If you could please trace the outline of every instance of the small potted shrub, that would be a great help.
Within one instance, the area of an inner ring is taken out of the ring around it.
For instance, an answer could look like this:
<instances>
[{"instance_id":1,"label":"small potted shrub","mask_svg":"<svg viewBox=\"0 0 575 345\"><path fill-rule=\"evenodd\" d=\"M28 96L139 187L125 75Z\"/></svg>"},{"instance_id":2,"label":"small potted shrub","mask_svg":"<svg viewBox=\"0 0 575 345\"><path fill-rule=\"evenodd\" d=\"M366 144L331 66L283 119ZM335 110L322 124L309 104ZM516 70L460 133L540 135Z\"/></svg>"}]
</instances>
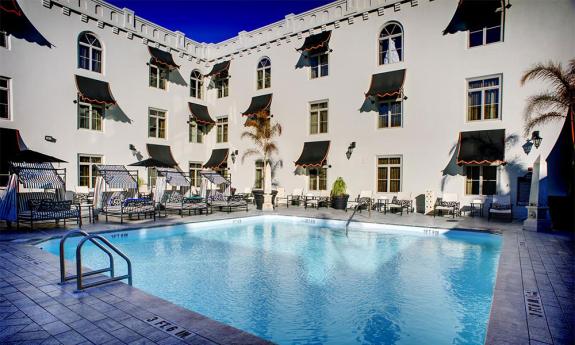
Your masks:
<instances>
[{"instance_id":1,"label":"small potted shrub","mask_svg":"<svg viewBox=\"0 0 575 345\"><path fill-rule=\"evenodd\" d=\"M339 209L344 210L346 209L347 203L349 196L346 192L346 184L342 178L338 177L334 182L332 187L331 194L331 207L335 209Z\"/></svg>"}]
</instances>

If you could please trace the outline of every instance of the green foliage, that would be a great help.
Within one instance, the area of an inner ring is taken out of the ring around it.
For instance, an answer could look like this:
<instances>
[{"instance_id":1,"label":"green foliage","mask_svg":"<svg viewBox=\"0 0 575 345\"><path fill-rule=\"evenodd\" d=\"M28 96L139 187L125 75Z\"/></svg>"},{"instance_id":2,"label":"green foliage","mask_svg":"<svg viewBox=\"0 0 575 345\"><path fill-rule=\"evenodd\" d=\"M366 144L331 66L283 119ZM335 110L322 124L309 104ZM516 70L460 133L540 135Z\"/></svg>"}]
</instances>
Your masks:
<instances>
[{"instance_id":1,"label":"green foliage","mask_svg":"<svg viewBox=\"0 0 575 345\"><path fill-rule=\"evenodd\" d=\"M346 195L346 184L343 179L342 177L339 177L334 181L331 192L331 196L341 196Z\"/></svg>"}]
</instances>

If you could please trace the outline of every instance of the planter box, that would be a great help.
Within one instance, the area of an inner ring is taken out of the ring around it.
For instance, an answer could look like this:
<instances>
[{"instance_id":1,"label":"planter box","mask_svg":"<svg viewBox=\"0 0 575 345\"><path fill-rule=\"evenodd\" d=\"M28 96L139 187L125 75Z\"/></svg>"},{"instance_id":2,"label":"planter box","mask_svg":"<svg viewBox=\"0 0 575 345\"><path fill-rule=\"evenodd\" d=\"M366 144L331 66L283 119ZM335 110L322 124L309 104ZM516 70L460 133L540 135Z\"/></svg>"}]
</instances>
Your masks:
<instances>
[{"instance_id":1,"label":"planter box","mask_svg":"<svg viewBox=\"0 0 575 345\"><path fill-rule=\"evenodd\" d=\"M331 207L335 209L345 210L347 205L347 202L349 198L349 195L341 195L343 196L339 196L331 197Z\"/></svg>"},{"instance_id":2,"label":"planter box","mask_svg":"<svg viewBox=\"0 0 575 345\"><path fill-rule=\"evenodd\" d=\"M261 210L262 210L263 206L264 198L264 194L263 190L252 190L252 194L253 194L256 205L256 209ZM277 194L277 190L272 190L272 204L275 209L275 198Z\"/></svg>"}]
</instances>

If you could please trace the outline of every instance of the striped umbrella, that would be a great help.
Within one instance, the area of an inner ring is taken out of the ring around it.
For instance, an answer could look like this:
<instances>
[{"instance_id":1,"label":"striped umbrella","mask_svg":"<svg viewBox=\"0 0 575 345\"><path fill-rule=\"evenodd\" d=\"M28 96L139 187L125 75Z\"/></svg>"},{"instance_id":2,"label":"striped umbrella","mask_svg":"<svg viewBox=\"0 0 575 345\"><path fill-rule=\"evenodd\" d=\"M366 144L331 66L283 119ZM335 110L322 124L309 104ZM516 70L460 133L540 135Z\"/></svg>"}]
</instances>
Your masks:
<instances>
[{"instance_id":1,"label":"striped umbrella","mask_svg":"<svg viewBox=\"0 0 575 345\"><path fill-rule=\"evenodd\" d=\"M11 174L4 194L0 202L0 219L8 221L16 221L17 219L16 201L17 185L17 177L15 174Z\"/></svg>"}]
</instances>

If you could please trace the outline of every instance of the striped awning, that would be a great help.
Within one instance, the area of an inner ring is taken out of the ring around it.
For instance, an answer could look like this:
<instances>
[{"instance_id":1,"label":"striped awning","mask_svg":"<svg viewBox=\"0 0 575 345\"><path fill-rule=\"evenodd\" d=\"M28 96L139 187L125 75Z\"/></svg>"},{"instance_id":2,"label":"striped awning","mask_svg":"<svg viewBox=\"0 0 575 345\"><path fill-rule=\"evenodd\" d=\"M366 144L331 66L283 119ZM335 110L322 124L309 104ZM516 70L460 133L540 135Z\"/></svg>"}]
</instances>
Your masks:
<instances>
[{"instance_id":1,"label":"striped awning","mask_svg":"<svg viewBox=\"0 0 575 345\"><path fill-rule=\"evenodd\" d=\"M65 184L63 180L59 174L57 169L55 169L51 163L35 163L13 162L12 165L14 171L18 177L19 182L23 184L25 188L46 189L56 189L63 188Z\"/></svg>"},{"instance_id":2,"label":"striped awning","mask_svg":"<svg viewBox=\"0 0 575 345\"><path fill-rule=\"evenodd\" d=\"M231 182L216 172L214 171L202 171L201 170L200 175L205 178L212 183L218 185L231 185Z\"/></svg>"},{"instance_id":3,"label":"striped awning","mask_svg":"<svg viewBox=\"0 0 575 345\"><path fill-rule=\"evenodd\" d=\"M100 176L102 176L107 185L112 188L130 188L137 189L137 182L133 175L122 165L96 165L96 168Z\"/></svg>"},{"instance_id":4,"label":"striped awning","mask_svg":"<svg viewBox=\"0 0 575 345\"><path fill-rule=\"evenodd\" d=\"M171 69L176 69L180 67L180 66L176 64L170 52L165 51L157 48L152 47L148 47L150 55L151 55L151 62L168 68Z\"/></svg>"},{"instance_id":5,"label":"striped awning","mask_svg":"<svg viewBox=\"0 0 575 345\"><path fill-rule=\"evenodd\" d=\"M311 35L305 38L303 45L295 50L302 52L315 53L326 51L329 47L329 42L331 35L331 31L325 31L317 34Z\"/></svg>"},{"instance_id":6,"label":"striped awning","mask_svg":"<svg viewBox=\"0 0 575 345\"><path fill-rule=\"evenodd\" d=\"M190 186L190 182L188 178L184 174L183 172L178 170L174 168L156 168L158 176L164 176L167 183L173 186L184 187Z\"/></svg>"}]
</instances>

